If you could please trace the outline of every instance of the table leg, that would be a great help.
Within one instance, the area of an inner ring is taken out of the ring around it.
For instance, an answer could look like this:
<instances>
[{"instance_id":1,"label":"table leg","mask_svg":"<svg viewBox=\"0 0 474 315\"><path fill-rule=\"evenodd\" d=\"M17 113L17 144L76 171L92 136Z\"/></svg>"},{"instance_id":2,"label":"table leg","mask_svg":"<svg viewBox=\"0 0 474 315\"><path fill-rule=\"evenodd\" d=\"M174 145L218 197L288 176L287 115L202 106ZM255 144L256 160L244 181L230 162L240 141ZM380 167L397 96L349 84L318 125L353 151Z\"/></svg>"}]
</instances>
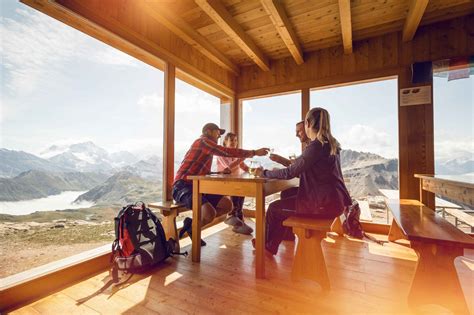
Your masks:
<instances>
[{"instance_id":1,"label":"table leg","mask_svg":"<svg viewBox=\"0 0 474 315\"><path fill-rule=\"evenodd\" d=\"M451 310L455 314L469 314L469 311L454 263L455 258L464 254L463 248L452 247L420 242L412 241L412 246L418 256L418 260L414 276L408 297L408 304L413 307L425 304L437 304L445 307Z\"/></svg>"},{"instance_id":2,"label":"table leg","mask_svg":"<svg viewBox=\"0 0 474 315\"><path fill-rule=\"evenodd\" d=\"M200 262L201 246L200 247L201 237L201 205L202 201L201 194L199 190L199 180L193 180L193 207L192 236L192 262Z\"/></svg>"},{"instance_id":3,"label":"table leg","mask_svg":"<svg viewBox=\"0 0 474 315\"><path fill-rule=\"evenodd\" d=\"M256 190L256 278L265 278L265 215L265 198L263 192L263 184L259 183Z\"/></svg>"}]
</instances>

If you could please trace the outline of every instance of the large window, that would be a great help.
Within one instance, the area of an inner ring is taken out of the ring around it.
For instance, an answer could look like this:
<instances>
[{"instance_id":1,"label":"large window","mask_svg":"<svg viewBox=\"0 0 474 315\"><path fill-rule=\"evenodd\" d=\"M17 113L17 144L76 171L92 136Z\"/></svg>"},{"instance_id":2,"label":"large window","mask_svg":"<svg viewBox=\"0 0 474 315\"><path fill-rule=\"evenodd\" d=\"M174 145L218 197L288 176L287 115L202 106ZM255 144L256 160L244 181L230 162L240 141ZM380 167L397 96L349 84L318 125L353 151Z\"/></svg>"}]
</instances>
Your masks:
<instances>
[{"instance_id":1,"label":"large window","mask_svg":"<svg viewBox=\"0 0 474 315\"><path fill-rule=\"evenodd\" d=\"M433 80L434 128L435 174L440 175L449 175L457 177L462 181L472 181L474 177L474 82L473 68L469 68L467 60L465 64L460 63L455 71L450 71L449 61L445 61L446 67L435 68ZM449 200L437 196L435 200L437 211L455 226L466 232L471 232L471 226L466 223L466 218L474 214L474 210L454 200ZM436 65L443 65L443 61L439 61Z\"/></svg>"},{"instance_id":2,"label":"large window","mask_svg":"<svg viewBox=\"0 0 474 315\"><path fill-rule=\"evenodd\" d=\"M178 169L182 161L185 154L195 140L201 136L202 132L202 127L207 123L211 122L220 125L220 99L190 85L176 78L175 116L177 117L175 123L175 174Z\"/></svg>"},{"instance_id":3,"label":"large window","mask_svg":"<svg viewBox=\"0 0 474 315\"><path fill-rule=\"evenodd\" d=\"M242 119L243 123L242 148L247 149L257 149L263 147L267 147L273 150L277 154L281 155L287 158L291 155L299 155L301 152L301 144L296 136L295 129L296 124L301 120L301 93L269 97L252 100L244 101L242 105L242 109L243 115ZM265 168L269 169L282 166L275 163L267 157L256 157L252 159L258 161ZM252 209L255 207L253 198L246 198L245 208ZM267 202L272 200L278 196L267 198ZM248 158L247 163L251 160Z\"/></svg>"},{"instance_id":4,"label":"large window","mask_svg":"<svg viewBox=\"0 0 474 315\"><path fill-rule=\"evenodd\" d=\"M0 233L2 240L0 244L0 278L112 242L114 238L113 219L120 208L128 203L159 201L161 196L163 93L163 73L53 19L14 1L2 2L1 24L2 52L0 167Z\"/></svg>"},{"instance_id":5,"label":"large window","mask_svg":"<svg viewBox=\"0 0 474 315\"><path fill-rule=\"evenodd\" d=\"M388 223L388 213L385 208L384 195L390 195L398 198L398 130L397 97L397 80L393 79L332 88L322 89L311 91L311 107L322 107L328 110L330 114L332 133L342 145L341 160L343 174L348 188L353 198L358 200L362 209L362 215L361 219L376 222Z\"/></svg>"}]
</instances>

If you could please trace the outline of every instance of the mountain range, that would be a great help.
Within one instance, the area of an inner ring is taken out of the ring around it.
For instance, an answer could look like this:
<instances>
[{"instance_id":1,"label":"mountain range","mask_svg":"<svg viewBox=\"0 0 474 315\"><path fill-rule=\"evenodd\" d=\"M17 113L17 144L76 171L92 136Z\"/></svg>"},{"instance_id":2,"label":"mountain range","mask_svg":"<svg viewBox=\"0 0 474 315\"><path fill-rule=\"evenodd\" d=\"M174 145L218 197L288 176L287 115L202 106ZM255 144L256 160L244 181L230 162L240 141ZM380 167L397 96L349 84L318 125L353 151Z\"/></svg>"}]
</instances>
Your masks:
<instances>
[{"instance_id":1,"label":"mountain range","mask_svg":"<svg viewBox=\"0 0 474 315\"><path fill-rule=\"evenodd\" d=\"M121 171L108 178L105 182L93 188L87 192L79 196L74 202L88 201L103 205L118 204L127 204L142 201L146 203L156 201L161 198L161 181L157 182L146 180L141 177L126 171Z\"/></svg>"},{"instance_id":2,"label":"mountain range","mask_svg":"<svg viewBox=\"0 0 474 315\"><path fill-rule=\"evenodd\" d=\"M373 196L380 195L379 189L398 189L398 159L388 159L372 153L359 152L350 150L343 150L341 153L341 165L346 184L353 198L359 198L367 196Z\"/></svg>"},{"instance_id":3,"label":"mountain range","mask_svg":"<svg viewBox=\"0 0 474 315\"><path fill-rule=\"evenodd\" d=\"M102 183L107 179L106 175L99 173L73 172L67 172L61 173L36 170L30 170L24 172L13 178L0 178L0 201L16 201L27 200L45 197L58 194L64 191L81 191L88 190Z\"/></svg>"},{"instance_id":4,"label":"mountain range","mask_svg":"<svg viewBox=\"0 0 474 315\"><path fill-rule=\"evenodd\" d=\"M26 152L4 149L0 149L0 201L17 201L43 197L69 190L90 190L86 193L78 197L78 201L85 200L97 203L120 202L128 202L140 200L156 200L160 193L162 169L162 158L155 155L142 160L130 152L125 151L110 153L91 142L84 142L70 145L54 145L43 151L37 156ZM379 195L378 189L398 189L398 160L385 158L376 154L349 150L342 150L341 155L341 162L343 173L352 196L357 198L369 195ZM468 158L445 161L437 161L436 169L438 174L461 174L474 172L474 160ZM180 165L175 163L175 169Z\"/></svg>"}]
</instances>

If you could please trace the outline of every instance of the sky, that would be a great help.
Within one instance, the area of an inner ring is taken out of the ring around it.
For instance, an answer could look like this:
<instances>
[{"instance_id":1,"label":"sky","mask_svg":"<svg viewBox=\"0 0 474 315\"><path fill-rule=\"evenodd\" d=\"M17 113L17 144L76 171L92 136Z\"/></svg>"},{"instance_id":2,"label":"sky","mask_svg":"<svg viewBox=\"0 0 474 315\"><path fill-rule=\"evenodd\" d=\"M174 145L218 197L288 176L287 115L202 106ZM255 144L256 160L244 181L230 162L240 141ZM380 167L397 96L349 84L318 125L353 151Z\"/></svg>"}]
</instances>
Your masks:
<instances>
[{"instance_id":1,"label":"sky","mask_svg":"<svg viewBox=\"0 0 474 315\"><path fill-rule=\"evenodd\" d=\"M91 141L111 152L125 150L144 155L162 154L163 84L164 73L14 0L1 0L0 36L1 70L0 147L39 154L51 145ZM340 141L343 148L376 153L388 158L398 157L397 124L397 82L393 79L369 83L311 91L311 107L319 106L329 109L334 136ZM435 128L435 150L437 158L469 157L473 160L474 144L473 116L474 98L474 78L447 82L447 78L434 78ZM243 101L243 147L250 149L266 146L274 148L276 152L286 155L299 152L300 147L294 131L296 122L301 119L300 93ZM176 125L175 138L176 156L181 156L199 134L203 124L210 121L219 123L220 103L218 99L177 79L176 88Z\"/></svg>"}]
</instances>

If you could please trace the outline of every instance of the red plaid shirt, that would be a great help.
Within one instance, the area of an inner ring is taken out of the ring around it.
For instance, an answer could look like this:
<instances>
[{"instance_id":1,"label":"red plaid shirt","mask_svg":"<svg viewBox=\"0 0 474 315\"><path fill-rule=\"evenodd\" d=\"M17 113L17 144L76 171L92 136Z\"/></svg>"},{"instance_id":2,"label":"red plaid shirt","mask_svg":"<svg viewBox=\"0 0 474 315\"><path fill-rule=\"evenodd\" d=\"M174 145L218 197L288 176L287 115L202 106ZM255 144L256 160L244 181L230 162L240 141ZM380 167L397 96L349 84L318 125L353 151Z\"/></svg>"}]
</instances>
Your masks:
<instances>
[{"instance_id":1,"label":"red plaid shirt","mask_svg":"<svg viewBox=\"0 0 474 315\"><path fill-rule=\"evenodd\" d=\"M175 182L182 179L187 181L187 175L204 175L209 174L211 170L212 160L214 155L228 157L239 157L244 158L253 156L253 151L233 148L223 147L210 138L205 136L202 136L194 141L190 148L187 152L177 172L174 180Z\"/></svg>"}]
</instances>

